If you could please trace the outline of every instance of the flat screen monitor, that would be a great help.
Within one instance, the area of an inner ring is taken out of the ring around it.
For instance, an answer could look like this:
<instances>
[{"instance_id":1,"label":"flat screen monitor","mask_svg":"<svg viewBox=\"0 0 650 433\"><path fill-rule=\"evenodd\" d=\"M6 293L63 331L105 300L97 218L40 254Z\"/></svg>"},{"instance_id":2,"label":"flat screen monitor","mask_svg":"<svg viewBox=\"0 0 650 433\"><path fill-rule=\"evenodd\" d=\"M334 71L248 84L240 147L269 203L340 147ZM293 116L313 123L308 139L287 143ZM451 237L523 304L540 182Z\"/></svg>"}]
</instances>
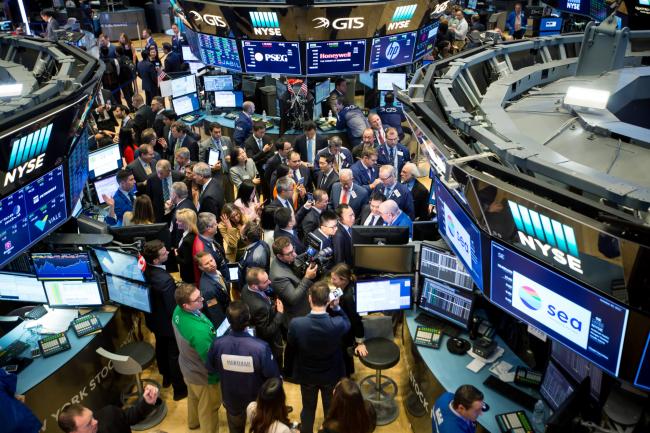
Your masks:
<instances>
[{"instance_id":1,"label":"flat screen monitor","mask_svg":"<svg viewBox=\"0 0 650 433\"><path fill-rule=\"evenodd\" d=\"M195 62L200 61L200 59L196 57L189 46L183 46L181 47L182 51L182 57L185 62Z\"/></svg>"},{"instance_id":2,"label":"flat screen monitor","mask_svg":"<svg viewBox=\"0 0 650 433\"><path fill-rule=\"evenodd\" d=\"M370 65L369 69L374 70L399 66L412 63L417 33L415 32L406 33L376 38L372 39L372 44L370 56Z\"/></svg>"},{"instance_id":3,"label":"flat screen monitor","mask_svg":"<svg viewBox=\"0 0 650 433\"><path fill-rule=\"evenodd\" d=\"M298 42L249 41L242 41L242 50L246 72L252 74L270 74L301 75L300 46Z\"/></svg>"},{"instance_id":4,"label":"flat screen monitor","mask_svg":"<svg viewBox=\"0 0 650 433\"><path fill-rule=\"evenodd\" d=\"M374 72L369 72L361 73L357 76L359 77L359 82L360 82L365 86L371 89L374 89Z\"/></svg>"},{"instance_id":5,"label":"flat screen monitor","mask_svg":"<svg viewBox=\"0 0 650 433\"><path fill-rule=\"evenodd\" d=\"M452 252L448 252L425 243L422 243L420 251L420 264L419 271L421 275L461 288L471 291L473 288L473 280L462 264Z\"/></svg>"},{"instance_id":6,"label":"flat screen monitor","mask_svg":"<svg viewBox=\"0 0 650 433\"><path fill-rule=\"evenodd\" d=\"M193 93L196 94L197 89L196 86L196 80L194 75L189 75L181 77L175 78L171 80L172 96L173 98L177 98L181 96L186 95Z\"/></svg>"},{"instance_id":7,"label":"flat screen monitor","mask_svg":"<svg viewBox=\"0 0 650 433\"><path fill-rule=\"evenodd\" d=\"M44 237L66 221L68 217L63 172L63 166L61 165L0 200L0 246L0 267L4 266L24 250Z\"/></svg>"},{"instance_id":8,"label":"flat screen monitor","mask_svg":"<svg viewBox=\"0 0 650 433\"><path fill-rule=\"evenodd\" d=\"M353 254L354 266L360 269L383 272L404 273L408 273L413 272L414 254L414 245L354 245L353 250Z\"/></svg>"},{"instance_id":9,"label":"flat screen monitor","mask_svg":"<svg viewBox=\"0 0 650 433\"><path fill-rule=\"evenodd\" d=\"M145 285L113 275L107 274L106 279L109 299L116 303L142 311L147 313L151 313L151 308L149 296L149 288Z\"/></svg>"},{"instance_id":10,"label":"flat screen monitor","mask_svg":"<svg viewBox=\"0 0 650 433\"><path fill-rule=\"evenodd\" d=\"M477 5L477 0L468 0L467 4L467 8L472 9L476 9Z\"/></svg>"},{"instance_id":11,"label":"flat screen monitor","mask_svg":"<svg viewBox=\"0 0 650 433\"><path fill-rule=\"evenodd\" d=\"M89 178L92 179L111 173L115 172L121 168L123 163L119 148L119 144L113 144L89 153L88 158L88 162Z\"/></svg>"},{"instance_id":12,"label":"flat screen monitor","mask_svg":"<svg viewBox=\"0 0 650 433\"><path fill-rule=\"evenodd\" d=\"M314 105L313 112L313 119L316 120L321 119L319 118L323 117L322 112L322 104L317 103Z\"/></svg>"},{"instance_id":13,"label":"flat screen monitor","mask_svg":"<svg viewBox=\"0 0 650 433\"><path fill-rule=\"evenodd\" d=\"M353 244L374 244L399 245L408 243L409 237L409 228L400 226L370 226L354 225L351 230L352 240Z\"/></svg>"},{"instance_id":14,"label":"flat screen monitor","mask_svg":"<svg viewBox=\"0 0 650 433\"><path fill-rule=\"evenodd\" d=\"M543 380L540 387L540 394L549 405L555 412L574 391L574 386L555 365L551 360L548 364Z\"/></svg>"},{"instance_id":15,"label":"flat screen monitor","mask_svg":"<svg viewBox=\"0 0 650 433\"><path fill-rule=\"evenodd\" d=\"M1 272L0 275L0 300L8 301L32 303L47 303L47 299L42 282L33 276Z\"/></svg>"},{"instance_id":16,"label":"flat screen monitor","mask_svg":"<svg viewBox=\"0 0 650 433\"><path fill-rule=\"evenodd\" d=\"M436 38L438 30L439 22L436 22L419 29L415 49L414 60L419 59L432 52L432 51L435 46Z\"/></svg>"},{"instance_id":17,"label":"flat screen monitor","mask_svg":"<svg viewBox=\"0 0 650 433\"><path fill-rule=\"evenodd\" d=\"M110 274L136 281L145 282L145 278L138 265L138 257L134 255L124 253L112 250L102 249L95 249L93 250L103 272L107 274Z\"/></svg>"},{"instance_id":18,"label":"flat screen monitor","mask_svg":"<svg viewBox=\"0 0 650 433\"><path fill-rule=\"evenodd\" d=\"M468 329L470 321L474 297L472 292L462 289L425 277L422 283L422 288L419 301L419 307L425 312L446 320L464 329Z\"/></svg>"},{"instance_id":19,"label":"flat screen monitor","mask_svg":"<svg viewBox=\"0 0 650 433\"><path fill-rule=\"evenodd\" d=\"M85 279L93 279L94 276L92 270L89 254L86 252L62 253L31 253L31 257L37 278L41 280Z\"/></svg>"},{"instance_id":20,"label":"flat screen monitor","mask_svg":"<svg viewBox=\"0 0 650 433\"><path fill-rule=\"evenodd\" d=\"M634 383L637 387L650 391L650 334L649 334L645 344L645 346L635 378Z\"/></svg>"},{"instance_id":21,"label":"flat screen monitor","mask_svg":"<svg viewBox=\"0 0 650 433\"><path fill-rule=\"evenodd\" d=\"M216 66L231 70L238 72L242 72L242 68L240 60L238 47L235 39L226 38L199 33L198 36L199 47L202 62L208 65Z\"/></svg>"},{"instance_id":22,"label":"flat screen monitor","mask_svg":"<svg viewBox=\"0 0 650 433\"><path fill-rule=\"evenodd\" d=\"M214 93L215 107L226 108L234 108L243 106L244 99L243 92L239 91L215 91Z\"/></svg>"},{"instance_id":23,"label":"flat screen monitor","mask_svg":"<svg viewBox=\"0 0 650 433\"><path fill-rule=\"evenodd\" d=\"M562 27L562 18L554 17L550 17L546 18L541 18L540 23L540 35L544 36L549 35L560 34Z\"/></svg>"},{"instance_id":24,"label":"flat screen monitor","mask_svg":"<svg viewBox=\"0 0 650 433\"><path fill-rule=\"evenodd\" d=\"M79 215L77 218L77 224L79 233L88 234L108 234L108 226L105 222L96 220L97 219L84 215Z\"/></svg>"},{"instance_id":25,"label":"flat screen monitor","mask_svg":"<svg viewBox=\"0 0 650 433\"><path fill-rule=\"evenodd\" d=\"M97 180L93 183L94 188L96 195L97 202L100 204L105 204L104 195L112 197L119 187L118 183L115 176L110 176L103 179Z\"/></svg>"},{"instance_id":26,"label":"flat screen monitor","mask_svg":"<svg viewBox=\"0 0 650 433\"><path fill-rule=\"evenodd\" d=\"M366 313L380 311L387 311L405 309L411 309L411 297L412 277L408 276L397 276L390 278L381 278L365 279L357 281L356 286L356 304L358 313Z\"/></svg>"},{"instance_id":27,"label":"flat screen monitor","mask_svg":"<svg viewBox=\"0 0 650 433\"><path fill-rule=\"evenodd\" d=\"M234 90L233 75L225 75L207 76L207 75L203 77L204 81L204 91L213 91L217 92L224 91L230 91Z\"/></svg>"},{"instance_id":28,"label":"flat screen monitor","mask_svg":"<svg viewBox=\"0 0 650 433\"><path fill-rule=\"evenodd\" d=\"M437 221L413 221L413 241L433 241L438 240L440 236L437 229Z\"/></svg>"},{"instance_id":29,"label":"flat screen monitor","mask_svg":"<svg viewBox=\"0 0 650 433\"><path fill-rule=\"evenodd\" d=\"M495 304L521 320L531 324L614 376L618 375L628 315L628 310L614 302L562 276L558 273L525 257L502 245L492 241L491 250L491 282L490 299Z\"/></svg>"},{"instance_id":30,"label":"flat screen monitor","mask_svg":"<svg viewBox=\"0 0 650 433\"><path fill-rule=\"evenodd\" d=\"M195 75L196 74L198 73L200 69L205 68L206 66L204 63L200 62L188 62L190 73Z\"/></svg>"},{"instance_id":31,"label":"flat screen monitor","mask_svg":"<svg viewBox=\"0 0 650 433\"><path fill-rule=\"evenodd\" d=\"M382 107L386 105L385 99L386 95L390 91L380 91L379 93L380 97L379 106ZM397 99L395 97L393 104L394 107L402 107L402 103Z\"/></svg>"},{"instance_id":32,"label":"flat screen monitor","mask_svg":"<svg viewBox=\"0 0 650 433\"><path fill-rule=\"evenodd\" d=\"M173 106L175 111L178 116L182 116L186 114L191 113L200 109L200 102L198 97L196 93L179 97L172 100Z\"/></svg>"},{"instance_id":33,"label":"flat screen monitor","mask_svg":"<svg viewBox=\"0 0 650 433\"><path fill-rule=\"evenodd\" d=\"M89 163L88 140L88 131L84 129L81 133L80 137L78 137L77 142L69 156L67 161L68 167L69 190L70 204L73 210L72 213L75 218L81 211L81 206L80 202L83 194L83 190L89 177Z\"/></svg>"},{"instance_id":34,"label":"flat screen monitor","mask_svg":"<svg viewBox=\"0 0 650 433\"><path fill-rule=\"evenodd\" d=\"M377 90L384 91L393 91L393 84L397 85L401 89L406 89L406 73L383 73L379 72L381 73L377 73Z\"/></svg>"},{"instance_id":35,"label":"flat screen monitor","mask_svg":"<svg viewBox=\"0 0 650 433\"><path fill-rule=\"evenodd\" d=\"M321 102L325 100L329 97L330 91L330 79L316 84L315 89L315 103Z\"/></svg>"},{"instance_id":36,"label":"flat screen monitor","mask_svg":"<svg viewBox=\"0 0 650 433\"><path fill-rule=\"evenodd\" d=\"M136 241L136 239L141 238L147 241L157 239L165 242L169 242L169 230L166 223L158 223L156 224L141 224L117 227L115 226L109 226L109 233L113 236L116 241L124 243L132 243Z\"/></svg>"},{"instance_id":37,"label":"flat screen monitor","mask_svg":"<svg viewBox=\"0 0 650 433\"><path fill-rule=\"evenodd\" d=\"M474 280L475 284L482 290L484 289L482 252L483 246L481 232L460 205L456 201L437 177L434 181L435 185L438 217L439 232L461 261Z\"/></svg>"},{"instance_id":38,"label":"flat screen monitor","mask_svg":"<svg viewBox=\"0 0 650 433\"><path fill-rule=\"evenodd\" d=\"M599 400L602 381L602 370L593 364L571 350L556 341L552 341L551 357L557 364L560 367L574 379L577 383L581 383L586 377L590 377L590 395L597 400Z\"/></svg>"},{"instance_id":39,"label":"flat screen monitor","mask_svg":"<svg viewBox=\"0 0 650 433\"><path fill-rule=\"evenodd\" d=\"M353 73L359 73L364 72L365 68L366 50L366 40L343 40L339 41L317 42L307 42L306 60L307 75L329 75Z\"/></svg>"},{"instance_id":40,"label":"flat screen monitor","mask_svg":"<svg viewBox=\"0 0 650 433\"><path fill-rule=\"evenodd\" d=\"M103 304L100 287L97 281L85 281L64 280L60 281L45 281L43 282L49 306L54 307L68 307L91 306L98 306Z\"/></svg>"}]
</instances>

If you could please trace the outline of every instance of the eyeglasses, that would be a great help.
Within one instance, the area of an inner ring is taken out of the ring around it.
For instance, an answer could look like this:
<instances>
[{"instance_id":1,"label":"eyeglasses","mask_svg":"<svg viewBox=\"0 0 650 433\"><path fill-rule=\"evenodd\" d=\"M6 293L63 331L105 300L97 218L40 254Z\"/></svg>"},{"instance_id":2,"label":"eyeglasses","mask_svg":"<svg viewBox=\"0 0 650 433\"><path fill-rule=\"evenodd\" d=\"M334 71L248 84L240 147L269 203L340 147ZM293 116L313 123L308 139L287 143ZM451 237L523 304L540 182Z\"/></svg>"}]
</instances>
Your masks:
<instances>
[{"instance_id":1,"label":"eyeglasses","mask_svg":"<svg viewBox=\"0 0 650 433\"><path fill-rule=\"evenodd\" d=\"M284 253L281 254L285 256L291 255L295 253L295 249L292 249L291 251Z\"/></svg>"},{"instance_id":2,"label":"eyeglasses","mask_svg":"<svg viewBox=\"0 0 650 433\"><path fill-rule=\"evenodd\" d=\"M204 300L203 296L199 295L198 297L193 300L190 300L189 303L194 303L199 302Z\"/></svg>"}]
</instances>

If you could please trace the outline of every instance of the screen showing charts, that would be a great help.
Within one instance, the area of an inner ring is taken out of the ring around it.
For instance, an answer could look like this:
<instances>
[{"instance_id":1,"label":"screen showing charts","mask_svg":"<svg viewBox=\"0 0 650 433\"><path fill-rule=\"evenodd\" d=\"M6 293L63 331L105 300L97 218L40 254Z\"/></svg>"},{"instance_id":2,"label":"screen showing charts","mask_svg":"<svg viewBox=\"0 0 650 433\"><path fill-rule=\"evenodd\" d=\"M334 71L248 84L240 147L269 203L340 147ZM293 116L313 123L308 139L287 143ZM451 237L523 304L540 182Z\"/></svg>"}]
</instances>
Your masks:
<instances>
[{"instance_id":1,"label":"screen showing charts","mask_svg":"<svg viewBox=\"0 0 650 433\"><path fill-rule=\"evenodd\" d=\"M99 285L97 281L80 281L68 280L66 281L44 281L44 286L49 305L53 307L59 306L64 307L91 306L101 305L103 304Z\"/></svg>"},{"instance_id":2,"label":"screen showing charts","mask_svg":"<svg viewBox=\"0 0 650 433\"><path fill-rule=\"evenodd\" d=\"M638 369L635 377L634 384L639 387L644 389L650 391L650 333L648 336Z\"/></svg>"},{"instance_id":3,"label":"screen showing charts","mask_svg":"<svg viewBox=\"0 0 650 433\"><path fill-rule=\"evenodd\" d=\"M200 59L195 56L192 52L191 48L188 46L182 46L182 56L184 61L187 62L193 62L200 61Z\"/></svg>"},{"instance_id":4,"label":"screen showing charts","mask_svg":"<svg viewBox=\"0 0 650 433\"><path fill-rule=\"evenodd\" d=\"M106 280L109 300L122 305L124 305L150 314L151 310L149 295L149 290L147 286L112 275L106 274Z\"/></svg>"},{"instance_id":5,"label":"screen showing charts","mask_svg":"<svg viewBox=\"0 0 650 433\"><path fill-rule=\"evenodd\" d=\"M393 84L397 85L401 89L406 89L406 74L402 73L377 73L377 90L384 91L393 91Z\"/></svg>"},{"instance_id":6,"label":"screen showing charts","mask_svg":"<svg viewBox=\"0 0 650 433\"><path fill-rule=\"evenodd\" d=\"M145 279L143 274L138 267L138 257L136 256L119 252L110 250L98 249L94 249L95 255L104 273L115 275L136 281L145 282Z\"/></svg>"},{"instance_id":7,"label":"screen showing charts","mask_svg":"<svg viewBox=\"0 0 650 433\"><path fill-rule=\"evenodd\" d=\"M472 293L462 289L458 289L446 284L425 277L420 298L420 309L449 321L467 330L471 314L473 299Z\"/></svg>"},{"instance_id":8,"label":"screen showing charts","mask_svg":"<svg viewBox=\"0 0 650 433\"><path fill-rule=\"evenodd\" d=\"M218 91L214 92L215 106L223 108L230 108L241 107L243 104L243 92L239 91Z\"/></svg>"},{"instance_id":9,"label":"screen showing charts","mask_svg":"<svg viewBox=\"0 0 650 433\"><path fill-rule=\"evenodd\" d=\"M43 283L36 278L32 276L4 273L0 273L0 300L4 300L20 302L47 303L47 299L44 290Z\"/></svg>"},{"instance_id":10,"label":"screen showing charts","mask_svg":"<svg viewBox=\"0 0 650 433\"><path fill-rule=\"evenodd\" d=\"M439 22L434 23L429 25L422 28L418 31L418 35L415 49L414 60L420 59L427 54L431 53L435 45L436 38L438 30Z\"/></svg>"},{"instance_id":11,"label":"screen showing charts","mask_svg":"<svg viewBox=\"0 0 650 433\"><path fill-rule=\"evenodd\" d=\"M420 274L452 285L470 290L473 288L473 280L456 256L451 253L447 253L422 243L420 253Z\"/></svg>"},{"instance_id":12,"label":"screen showing charts","mask_svg":"<svg viewBox=\"0 0 650 433\"><path fill-rule=\"evenodd\" d=\"M242 41L242 50L246 72L253 74L268 74L270 73L292 75L301 75L301 70L300 47L298 42L245 41Z\"/></svg>"},{"instance_id":13,"label":"screen showing charts","mask_svg":"<svg viewBox=\"0 0 650 433\"><path fill-rule=\"evenodd\" d=\"M370 69L373 70L398 66L411 63L413 58L416 38L416 32L407 33L372 39L372 44L370 58Z\"/></svg>"},{"instance_id":14,"label":"screen showing charts","mask_svg":"<svg viewBox=\"0 0 650 433\"><path fill-rule=\"evenodd\" d=\"M119 144L114 144L89 153L88 158L88 163L89 177L93 179L102 175L116 171L122 167L122 157L119 148Z\"/></svg>"},{"instance_id":15,"label":"screen showing charts","mask_svg":"<svg viewBox=\"0 0 650 433\"><path fill-rule=\"evenodd\" d=\"M0 267L7 263L23 250L42 238L61 224L67 220L66 194L64 185L63 166L59 166L48 173L8 196L0 200Z\"/></svg>"},{"instance_id":16,"label":"screen showing charts","mask_svg":"<svg viewBox=\"0 0 650 433\"><path fill-rule=\"evenodd\" d=\"M590 378L590 393L595 399L599 399L602 380L602 370L576 353L557 342L553 340L552 345L551 358L573 378L577 383L581 383L588 375Z\"/></svg>"},{"instance_id":17,"label":"screen showing charts","mask_svg":"<svg viewBox=\"0 0 650 433\"><path fill-rule=\"evenodd\" d=\"M234 89L233 76L231 75L220 75L216 76L204 76L204 91L231 91Z\"/></svg>"},{"instance_id":18,"label":"screen showing charts","mask_svg":"<svg viewBox=\"0 0 650 433\"><path fill-rule=\"evenodd\" d=\"M318 42L307 42L307 75L326 75L348 73L357 73L365 71L366 45L366 40L344 40L340 41Z\"/></svg>"},{"instance_id":19,"label":"screen showing charts","mask_svg":"<svg viewBox=\"0 0 650 433\"><path fill-rule=\"evenodd\" d=\"M198 38L201 57L202 62L208 65L217 66L236 71L242 73L242 69L237 46L237 41L234 39L225 38L203 34L199 34Z\"/></svg>"},{"instance_id":20,"label":"screen showing charts","mask_svg":"<svg viewBox=\"0 0 650 433\"><path fill-rule=\"evenodd\" d=\"M571 394L574 390L572 385L558 368L554 364L553 362L549 362L542 382L540 388L540 394L549 404L549 405L553 410L557 410L562 404Z\"/></svg>"},{"instance_id":21,"label":"screen showing charts","mask_svg":"<svg viewBox=\"0 0 650 433\"><path fill-rule=\"evenodd\" d=\"M68 159L68 172L70 191L69 189L70 203L71 207L75 207L79 202L83 193L83 189L88 179L89 171L88 135L86 130L83 130L75 146Z\"/></svg>"},{"instance_id":22,"label":"screen showing charts","mask_svg":"<svg viewBox=\"0 0 650 433\"><path fill-rule=\"evenodd\" d=\"M74 253L31 253L31 257L34 265L36 275L40 280L55 279L92 279L93 277L89 255L87 252L76 252Z\"/></svg>"},{"instance_id":23,"label":"screen showing charts","mask_svg":"<svg viewBox=\"0 0 650 433\"><path fill-rule=\"evenodd\" d=\"M192 93L196 93L196 80L194 75L188 75L182 77L176 78L171 80L172 97L175 98Z\"/></svg>"},{"instance_id":24,"label":"screen showing charts","mask_svg":"<svg viewBox=\"0 0 650 433\"><path fill-rule=\"evenodd\" d=\"M115 176L110 176L104 179L98 180L93 183L94 187L97 197L98 203L103 204L105 203L104 196L113 197L119 186Z\"/></svg>"},{"instance_id":25,"label":"screen showing charts","mask_svg":"<svg viewBox=\"0 0 650 433\"><path fill-rule=\"evenodd\" d=\"M356 285L357 309L358 313L404 309L409 309L411 306L411 277L395 277L393 278L381 278L369 280L359 280Z\"/></svg>"},{"instance_id":26,"label":"screen showing charts","mask_svg":"<svg viewBox=\"0 0 650 433\"><path fill-rule=\"evenodd\" d=\"M194 112L200 109L200 102L196 93L179 97L172 100L175 112L179 116Z\"/></svg>"},{"instance_id":27,"label":"screen showing charts","mask_svg":"<svg viewBox=\"0 0 650 433\"><path fill-rule=\"evenodd\" d=\"M435 180L435 186L438 216L439 231L447 243L460 259L478 287L483 291L482 238L481 233L477 226L471 221L469 217L437 177Z\"/></svg>"},{"instance_id":28,"label":"screen showing charts","mask_svg":"<svg viewBox=\"0 0 650 433\"><path fill-rule=\"evenodd\" d=\"M325 100L329 97L330 91L330 83L329 79L327 80L316 84L315 89L315 102L317 103Z\"/></svg>"},{"instance_id":29,"label":"screen showing charts","mask_svg":"<svg viewBox=\"0 0 650 433\"><path fill-rule=\"evenodd\" d=\"M539 328L553 338L600 367L614 376L618 375L622 350L628 315L628 310L617 304L541 265L493 241L491 247L491 301L521 320Z\"/></svg>"}]
</instances>

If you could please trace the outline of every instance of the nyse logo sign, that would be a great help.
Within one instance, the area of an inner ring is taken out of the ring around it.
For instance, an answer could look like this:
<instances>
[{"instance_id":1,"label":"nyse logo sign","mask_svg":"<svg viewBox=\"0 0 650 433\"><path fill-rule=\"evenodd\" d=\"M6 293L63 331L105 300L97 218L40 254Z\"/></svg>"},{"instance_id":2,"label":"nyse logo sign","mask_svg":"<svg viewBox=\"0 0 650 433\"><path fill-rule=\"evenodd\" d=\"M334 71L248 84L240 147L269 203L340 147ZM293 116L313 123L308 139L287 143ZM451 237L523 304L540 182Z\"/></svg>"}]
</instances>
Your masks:
<instances>
[{"instance_id":1,"label":"nyse logo sign","mask_svg":"<svg viewBox=\"0 0 650 433\"><path fill-rule=\"evenodd\" d=\"M190 15L195 23L204 22L209 25L217 27L221 27L225 28L227 25L223 17L215 15L211 15L207 14L202 15L195 11L189 11Z\"/></svg>"},{"instance_id":2,"label":"nyse logo sign","mask_svg":"<svg viewBox=\"0 0 650 433\"><path fill-rule=\"evenodd\" d=\"M518 232L519 239L521 244L532 251L539 252L545 257L551 258L561 265L566 266L573 271L583 275L583 272L578 250L576 237L573 228L509 200L509 207Z\"/></svg>"},{"instance_id":3,"label":"nyse logo sign","mask_svg":"<svg viewBox=\"0 0 650 433\"><path fill-rule=\"evenodd\" d=\"M567 0L567 9L569 9L579 11L581 10L581 0Z\"/></svg>"},{"instance_id":4,"label":"nyse logo sign","mask_svg":"<svg viewBox=\"0 0 650 433\"><path fill-rule=\"evenodd\" d=\"M331 22L331 27L337 30L341 30L360 29L364 27L364 17L351 17L349 18L342 18L336 19ZM330 20L323 17L319 17L312 20L316 23L313 29L326 28L330 28Z\"/></svg>"},{"instance_id":5,"label":"nyse logo sign","mask_svg":"<svg viewBox=\"0 0 650 433\"><path fill-rule=\"evenodd\" d=\"M49 142L53 124L50 124L42 128L25 136L13 140L11 144L11 154L4 181L3 186L4 187L43 166L45 155Z\"/></svg>"},{"instance_id":6,"label":"nyse logo sign","mask_svg":"<svg viewBox=\"0 0 650 433\"><path fill-rule=\"evenodd\" d=\"M464 259L465 263L471 266L472 262L470 249L471 241L469 234L464 228L449 208L446 203L443 202L445 221L445 229L447 236L457 251L460 256Z\"/></svg>"},{"instance_id":7,"label":"nyse logo sign","mask_svg":"<svg viewBox=\"0 0 650 433\"><path fill-rule=\"evenodd\" d=\"M591 317L591 312L532 280L514 271L512 282L512 306L527 316L544 326L556 332L568 340L586 350L588 342Z\"/></svg>"},{"instance_id":8,"label":"nyse logo sign","mask_svg":"<svg viewBox=\"0 0 650 433\"><path fill-rule=\"evenodd\" d=\"M417 7L416 3L411 5L397 7L392 18L390 23L388 24L387 29L389 31L400 29L405 29L409 27L411 20Z\"/></svg>"},{"instance_id":9,"label":"nyse logo sign","mask_svg":"<svg viewBox=\"0 0 650 433\"><path fill-rule=\"evenodd\" d=\"M280 26L276 12L250 12L250 17L253 25L254 35L273 36L281 36Z\"/></svg>"}]
</instances>

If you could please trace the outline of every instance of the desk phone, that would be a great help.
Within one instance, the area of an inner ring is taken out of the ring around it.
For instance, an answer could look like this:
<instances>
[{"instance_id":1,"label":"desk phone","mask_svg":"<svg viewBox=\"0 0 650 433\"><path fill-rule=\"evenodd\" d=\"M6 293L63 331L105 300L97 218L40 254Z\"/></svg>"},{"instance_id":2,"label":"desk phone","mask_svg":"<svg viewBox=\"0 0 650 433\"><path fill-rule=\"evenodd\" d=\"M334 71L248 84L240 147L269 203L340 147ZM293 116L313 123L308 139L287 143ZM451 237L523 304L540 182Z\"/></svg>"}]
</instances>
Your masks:
<instances>
[{"instance_id":1,"label":"desk phone","mask_svg":"<svg viewBox=\"0 0 650 433\"><path fill-rule=\"evenodd\" d=\"M46 337L38 341L39 346L42 354L44 358L57 354L70 349L71 347L70 343L65 333L58 333Z\"/></svg>"},{"instance_id":2,"label":"desk phone","mask_svg":"<svg viewBox=\"0 0 650 433\"><path fill-rule=\"evenodd\" d=\"M496 420L502 433L534 433L532 426L524 411L518 411L514 412L496 415Z\"/></svg>"},{"instance_id":3,"label":"desk phone","mask_svg":"<svg viewBox=\"0 0 650 433\"><path fill-rule=\"evenodd\" d=\"M416 332L414 341L416 345L418 345L432 348L437 349L440 347L440 343L442 335L441 328L430 327L418 326Z\"/></svg>"},{"instance_id":4,"label":"desk phone","mask_svg":"<svg viewBox=\"0 0 650 433\"><path fill-rule=\"evenodd\" d=\"M80 337L102 330L102 324L96 316L92 314L87 314L72 321L71 324L77 336Z\"/></svg>"}]
</instances>

